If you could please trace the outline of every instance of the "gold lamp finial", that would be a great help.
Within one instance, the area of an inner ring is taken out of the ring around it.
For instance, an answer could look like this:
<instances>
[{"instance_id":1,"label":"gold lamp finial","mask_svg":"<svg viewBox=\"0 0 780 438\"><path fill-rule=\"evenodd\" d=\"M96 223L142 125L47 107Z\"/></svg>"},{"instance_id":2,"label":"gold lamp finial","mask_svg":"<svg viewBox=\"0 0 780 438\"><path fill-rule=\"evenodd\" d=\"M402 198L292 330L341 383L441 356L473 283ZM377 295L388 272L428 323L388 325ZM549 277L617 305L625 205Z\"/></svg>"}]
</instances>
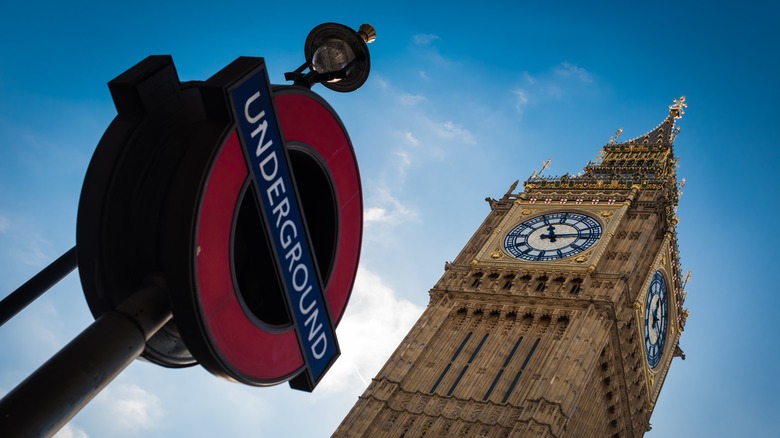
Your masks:
<instances>
[{"instance_id":1,"label":"gold lamp finial","mask_svg":"<svg viewBox=\"0 0 780 438\"><path fill-rule=\"evenodd\" d=\"M376 39L376 31L372 25L368 24L362 24L357 32L360 37L367 43L373 43Z\"/></svg>"}]
</instances>

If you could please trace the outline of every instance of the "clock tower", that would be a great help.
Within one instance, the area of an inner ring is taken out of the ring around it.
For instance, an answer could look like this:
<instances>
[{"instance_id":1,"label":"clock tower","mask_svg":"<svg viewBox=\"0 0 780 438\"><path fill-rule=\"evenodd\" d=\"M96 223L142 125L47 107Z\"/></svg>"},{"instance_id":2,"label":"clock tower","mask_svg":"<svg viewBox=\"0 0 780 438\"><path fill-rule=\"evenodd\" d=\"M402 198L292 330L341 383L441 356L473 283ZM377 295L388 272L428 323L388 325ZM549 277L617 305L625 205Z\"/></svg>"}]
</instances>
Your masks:
<instances>
[{"instance_id":1,"label":"clock tower","mask_svg":"<svg viewBox=\"0 0 780 438\"><path fill-rule=\"evenodd\" d=\"M445 272L430 292L429 306L334 433L335 437L473 437L642 437L650 428L650 418L673 357L685 358L678 344L688 313L683 307L685 294L676 235L676 207L680 193L673 144L679 128L674 125L686 108L684 97L674 102L665 121L645 135L620 143L617 134L579 176L546 177L535 171L519 192L515 182L501 199L488 198L491 212L454 261L445 263Z\"/></svg>"}]
</instances>

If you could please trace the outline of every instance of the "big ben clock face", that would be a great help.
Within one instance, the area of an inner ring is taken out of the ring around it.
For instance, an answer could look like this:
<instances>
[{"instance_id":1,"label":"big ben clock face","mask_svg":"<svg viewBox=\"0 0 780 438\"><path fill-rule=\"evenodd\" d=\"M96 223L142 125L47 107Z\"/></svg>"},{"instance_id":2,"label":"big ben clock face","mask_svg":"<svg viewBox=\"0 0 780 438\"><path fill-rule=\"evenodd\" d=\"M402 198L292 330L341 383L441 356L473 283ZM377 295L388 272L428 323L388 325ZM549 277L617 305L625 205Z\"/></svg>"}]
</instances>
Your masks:
<instances>
[{"instance_id":1,"label":"big ben clock face","mask_svg":"<svg viewBox=\"0 0 780 438\"><path fill-rule=\"evenodd\" d=\"M571 212L556 212L542 215L528 220L518 225L508 233L504 241L504 248L509 254L518 259L529 261L552 261L574 256L592 247L602 235L602 226L596 219L584 214Z\"/></svg>"},{"instance_id":2,"label":"big ben clock face","mask_svg":"<svg viewBox=\"0 0 780 438\"><path fill-rule=\"evenodd\" d=\"M655 368L659 363L664 350L667 332L668 308L668 297L666 283L664 277L659 270L654 275L648 290L645 308L644 335L644 340L647 359L651 368Z\"/></svg>"}]
</instances>

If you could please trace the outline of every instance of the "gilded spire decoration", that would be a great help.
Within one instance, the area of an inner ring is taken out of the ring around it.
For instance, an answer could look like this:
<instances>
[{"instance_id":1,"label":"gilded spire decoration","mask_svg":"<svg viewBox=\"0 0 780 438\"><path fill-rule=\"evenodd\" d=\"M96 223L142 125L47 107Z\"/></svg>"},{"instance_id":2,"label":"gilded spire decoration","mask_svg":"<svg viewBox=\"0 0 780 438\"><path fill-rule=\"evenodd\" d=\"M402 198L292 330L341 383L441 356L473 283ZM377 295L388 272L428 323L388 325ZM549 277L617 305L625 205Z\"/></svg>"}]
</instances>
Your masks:
<instances>
[{"instance_id":1,"label":"gilded spire decoration","mask_svg":"<svg viewBox=\"0 0 780 438\"><path fill-rule=\"evenodd\" d=\"M682 289L684 290L686 288L687 284L690 280L692 276L692 270L688 270L686 275L682 283L681 288Z\"/></svg>"},{"instance_id":2,"label":"gilded spire decoration","mask_svg":"<svg viewBox=\"0 0 780 438\"><path fill-rule=\"evenodd\" d=\"M688 106L685 102L685 96L682 96L678 99L674 99L673 104L669 106L670 112L669 111L670 116L676 119L680 119L684 113L684 109Z\"/></svg>"},{"instance_id":3,"label":"gilded spire decoration","mask_svg":"<svg viewBox=\"0 0 780 438\"><path fill-rule=\"evenodd\" d=\"M674 141L679 133L680 131L680 127L678 126L674 126L671 133L670 138L671 142L675 142Z\"/></svg>"},{"instance_id":4,"label":"gilded spire decoration","mask_svg":"<svg viewBox=\"0 0 780 438\"><path fill-rule=\"evenodd\" d=\"M538 171L534 171L528 180L541 177L541 173L545 170L549 168L549 166L551 163L551 158L548 158L547 160L542 163L542 168Z\"/></svg>"},{"instance_id":5,"label":"gilded spire decoration","mask_svg":"<svg viewBox=\"0 0 780 438\"><path fill-rule=\"evenodd\" d=\"M622 127L618 129L613 137L609 140L608 144L615 144L617 143L617 139L621 136L623 132L623 128Z\"/></svg>"},{"instance_id":6,"label":"gilded spire decoration","mask_svg":"<svg viewBox=\"0 0 780 438\"><path fill-rule=\"evenodd\" d=\"M685 187L686 183L686 178L682 178L678 184L677 185L677 202L679 202L679 199L683 194L682 188ZM676 203L674 206L674 212L676 213L678 207Z\"/></svg>"}]
</instances>

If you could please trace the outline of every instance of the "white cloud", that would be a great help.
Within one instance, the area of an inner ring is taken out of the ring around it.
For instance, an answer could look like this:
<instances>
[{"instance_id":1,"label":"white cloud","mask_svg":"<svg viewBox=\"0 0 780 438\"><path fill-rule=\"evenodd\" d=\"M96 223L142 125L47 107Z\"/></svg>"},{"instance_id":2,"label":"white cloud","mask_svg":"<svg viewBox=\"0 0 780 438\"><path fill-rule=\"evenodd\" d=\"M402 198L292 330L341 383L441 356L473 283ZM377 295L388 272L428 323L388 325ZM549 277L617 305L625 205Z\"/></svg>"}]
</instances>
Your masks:
<instances>
[{"instance_id":1,"label":"white cloud","mask_svg":"<svg viewBox=\"0 0 780 438\"><path fill-rule=\"evenodd\" d=\"M110 386L103 390L96 398L94 402L101 412L100 416L110 423L110 428L127 435L127 431L137 431L153 427L163 416L162 404L157 396L134 384L122 383L115 386Z\"/></svg>"},{"instance_id":2,"label":"white cloud","mask_svg":"<svg viewBox=\"0 0 780 438\"><path fill-rule=\"evenodd\" d=\"M399 98L401 104L408 106L413 106L417 104L426 100L424 96L417 94L402 93Z\"/></svg>"},{"instance_id":3,"label":"white cloud","mask_svg":"<svg viewBox=\"0 0 780 438\"><path fill-rule=\"evenodd\" d=\"M426 71L421 70L418 72L419 78L425 81L429 81L430 79L430 78L426 72Z\"/></svg>"},{"instance_id":4,"label":"white cloud","mask_svg":"<svg viewBox=\"0 0 780 438\"><path fill-rule=\"evenodd\" d=\"M55 438L88 438L88 434L84 431L70 424L67 424L54 435Z\"/></svg>"},{"instance_id":5,"label":"white cloud","mask_svg":"<svg viewBox=\"0 0 780 438\"><path fill-rule=\"evenodd\" d=\"M372 77L372 82L376 83L382 89L386 89L390 88L390 84L388 80L384 79L383 77L378 74L377 74Z\"/></svg>"},{"instance_id":6,"label":"white cloud","mask_svg":"<svg viewBox=\"0 0 780 438\"><path fill-rule=\"evenodd\" d=\"M374 207L365 209L364 214L364 222L388 222L388 214L386 210L380 207Z\"/></svg>"},{"instance_id":7,"label":"white cloud","mask_svg":"<svg viewBox=\"0 0 780 438\"><path fill-rule=\"evenodd\" d=\"M413 36L413 40L416 45L427 46L440 38L436 35L432 34L417 34Z\"/></svg>"},{"instance_id":8,"label":"white cloud","mask_svg":"<svg viewBox=\"0 0 780 438\"><path fill-rule=\"evenodd\" d=\"M388 225L395 225L418 218L416 212L403 204L385 189L378 189L373 197L373 202L376 206L366 208L364 214L364 221L367 226L377 223Z\"/></svg>"},{"instance_id":9,"label":"white cloud","mask_svg":"<svg viewBox=\"0 0 780 438\"><path fill-rule=\"evenodd\" d=\"M522 112L524 108L528 105L529 100L527 91L522 89L516 89L512 91L516 98L516 102L515 107L518 112Z\"/></svg>"},{"instance_id":10,"label":"white cloud","mask_svg":"<svg viewBox=\"0 0 780 438\"><path fill-rule=\"evenodd\" d=\"M8 230L10 226L10 222L9 219L3 216L0 216L0 234L5 234Z\"/></svg>"},{"instance_id":11,"label":"white cloud","mask_svg":"<svg viewBox=\"0 0 780 438\"><path fill-rule=\"evenodd\" d=\"M549 101L557 101L582 92L587 89L591 89L594 82L593 76L584 68L576 64L565 61L544 72L532 76L529 72L523 72L520 79L521 85L511 91L515 99L515 109L522 114L529 106L542 104Z\"/></svg>"},{"instance_id":12,"label":"white cloud","mask_svg":"<svg viewBox=\"0 0 780 438\"><path fill-rule=\"evenodd\" d=\"M407 168L411 165L411 159L409 153L402 150L394 153L399 158L400 162L399 166L399 170L401 173L405 173ZM417 141L412 137L410 140Z\"/></svg>"},{"instance_id":13,"label":"white cloud","mask_svg":"<svg viewBox=\"0 0 780 438\"><path fill-rule=\"evenodd\" d=\"M356 387L365 388L370 379L375 376L420 315L423 309L402 298L379 277L361 266L358 271L347 311L338 328L338 337L342 355L323 379L317 389L323 392L334 392L348 390Z\"/></svg>"},{"instance_id":14,"label":"white cloud","mask_svg":"<svg viewBox=\"0 0 780 438\"><path fill-rule=\"evenodd\" d=\"M404 133L404 137L407 142L413 146L418 146L419 144L419 140L413 135L414 134L408 131Z\"/></svg>"},{"instance_id":15,"label":"white cloud","mask_svg":"<svg viewBox=\"0 0 780 438\"><path fill-rule=\"evenodd\" d=\"M449 140L454 139L460 139L464 142L470 144L475 144L476 140L472 133L468 130L460 125L450 121L435 126L436 133L441 137Z\"/></svg>"},{"instance_id":16,"label":"white cloud","mask_svg":"<svg viewBox=\"0 0 780 438\"><path fill-rule=\"evenodd\" d=\"M583 68L575 64L574 64L565 61L556 67L554 71L556 75L563 77L572 77L580 81L587 83L592 83L593 79L589 72Z\"/></svg>"}]
</instances>

